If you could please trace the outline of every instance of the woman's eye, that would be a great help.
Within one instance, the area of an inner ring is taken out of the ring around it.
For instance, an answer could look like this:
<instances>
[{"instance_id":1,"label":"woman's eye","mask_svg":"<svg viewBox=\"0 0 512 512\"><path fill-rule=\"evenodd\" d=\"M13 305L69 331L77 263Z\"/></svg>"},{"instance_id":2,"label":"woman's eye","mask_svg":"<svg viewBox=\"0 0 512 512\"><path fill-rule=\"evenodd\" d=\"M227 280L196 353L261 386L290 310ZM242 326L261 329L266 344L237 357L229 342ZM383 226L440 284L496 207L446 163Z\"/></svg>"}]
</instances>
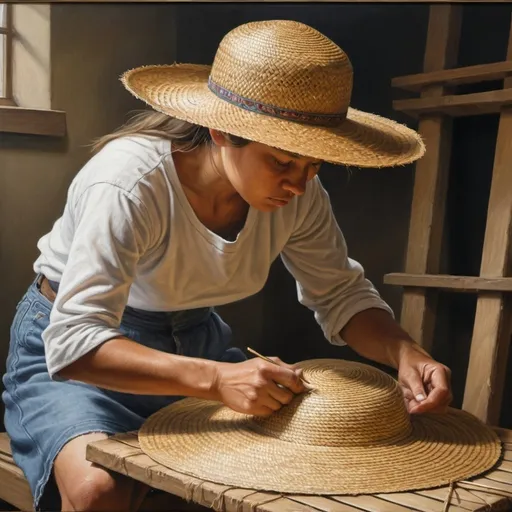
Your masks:
<instances>
[{"instance_id":1,"label":"woman's eye","mask_svg":"<svg viewBox=\"0 0 512 512\"><path fill-rule=\"evenodd\" d=\"M274 159L275 164L279 167L283 169L288 168L291 162L282 162L276 159Z\"/></svg>"}]
</instances>

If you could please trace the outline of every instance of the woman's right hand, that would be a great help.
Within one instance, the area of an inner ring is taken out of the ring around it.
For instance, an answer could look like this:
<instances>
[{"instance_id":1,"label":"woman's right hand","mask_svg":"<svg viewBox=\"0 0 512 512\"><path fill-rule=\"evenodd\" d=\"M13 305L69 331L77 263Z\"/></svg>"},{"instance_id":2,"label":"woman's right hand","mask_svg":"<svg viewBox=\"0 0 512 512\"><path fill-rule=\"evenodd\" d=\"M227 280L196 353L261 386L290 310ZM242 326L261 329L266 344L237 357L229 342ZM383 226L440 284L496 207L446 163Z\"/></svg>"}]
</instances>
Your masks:
<instances>
[{"instance_id":1,"label":"woman's right hand","mask_svg":"<svg viewBox=\"0 0 512 512\"><path fill-rule=\"evenodd\" d=\"M240 363L218 363L216 377L212 389L214 397L235 411L246 414L262 416L267 416L278 410L284 405L289 403L295 395L303 392L307 389L301 380L302 371L275 358L270 358L279 364L279 366L258 358L254 358Z\"/></svg>"}]
</instances>

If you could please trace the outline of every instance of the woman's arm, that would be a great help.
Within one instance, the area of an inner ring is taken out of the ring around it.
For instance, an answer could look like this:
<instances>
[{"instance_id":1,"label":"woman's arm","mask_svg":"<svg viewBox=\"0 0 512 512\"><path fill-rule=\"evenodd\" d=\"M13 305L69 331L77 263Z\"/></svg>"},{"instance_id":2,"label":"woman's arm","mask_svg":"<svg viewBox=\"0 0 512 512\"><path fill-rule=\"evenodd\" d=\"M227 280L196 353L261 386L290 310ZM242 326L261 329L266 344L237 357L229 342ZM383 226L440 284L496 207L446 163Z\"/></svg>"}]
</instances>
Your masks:
<instances>
[{"instance_id":1,"label":"woman's arm","mask_svg":"<svg viewBox=\"0 0 512 512\"><path fill-rule=\"evenodd\" d=\"M425 357L430 357L428 353L407 334L388 312L380 309L367 309L353 316L339 334L343 340L361 356L396 369L400 367L400 362L411 350Z\"/></svg>"},{"instance_id":2,"label":"woman's arm","mask_svg":"<svg viewBox=\"0 0 512 512\"><path fill-rule=\"evenodd\" d=\"M281 364L277 365L258 359L253 359L238 363L225 363L165 353L146 347L128 339L119 337L112 339L93 349L55 374L61 378L77 380L103 388L126 393L140 394L193 397L219 401L236 411L246 414L267 415L279 409L282 405L290 402L295 393L303 393L305 389L300 377L302 372L276 359Z\"/></svg>"},{"instance_id":3,"label":"woman's arm","mask_svg":"<svg viewBox=\"0 0 512 512\"><path fill-rule=\"evenodd\" d=\"M215 362L196 358L187 357L161 352L138 343L124 337L118 337L104 342L55 374L59 378L77 380L103 388L126 393L156 395L179 395L203 398L212 398L217 367Z\"/></svg>"},{"instance_id":4,"label":"woman's arm","mask_svg":"<svg viewBox=\"0 0 512 512\"><path fill-rule=\"evenodd\" d=\"M348 257L348 252L344 237L334 216L328 195L316 177L308 186L304 197L300 198L301 206L294 231L282 253L284 263L296 280L300 302L312 310L326 337L331 343L340 345L347 344L364 357L397 369L410 412L423 412L444 409L451 399L449 369L432 359L400 326L393 318L392 311L369 280L365 278L364 269L358 262Z\"/></svg>"},{"instance_id":5,"label":"woman's arm","mask_svg":"<svg viewBox=\"0 0 512 512\"><path fill-rule=\"evenodd\" d=\"M299 301L314 312L316 320L322 329L327 340L336 345L343 345L347 342L339 334L351 318L363 311L370 309L382 309L392 315L391 310L370 281L366 279L363 267L356 261L350 258L344 236L338 225L331 206L328 194L317 177L308 184L304 196L298 199L299 205L294 229L281 253L281 257L286 267L296 280Z\"/></svg>"},{"instance_id":6,"label":"woman's arm","mask_svg":"<svg viewBox=\"0 0 512 512\"><path fill-rule=\"evenodd\" d=\"M443 412L451 402L452 396L450 380L451 372L446 366L436 361L419 345L415 342L387 312L377 309L368 309L353 316L343 329L340 334L347 344L356 351L359 355L394 368L398 370L398 380L402 388L407 407L410 413L436 412Z\"/></svg>"}]
</instances>

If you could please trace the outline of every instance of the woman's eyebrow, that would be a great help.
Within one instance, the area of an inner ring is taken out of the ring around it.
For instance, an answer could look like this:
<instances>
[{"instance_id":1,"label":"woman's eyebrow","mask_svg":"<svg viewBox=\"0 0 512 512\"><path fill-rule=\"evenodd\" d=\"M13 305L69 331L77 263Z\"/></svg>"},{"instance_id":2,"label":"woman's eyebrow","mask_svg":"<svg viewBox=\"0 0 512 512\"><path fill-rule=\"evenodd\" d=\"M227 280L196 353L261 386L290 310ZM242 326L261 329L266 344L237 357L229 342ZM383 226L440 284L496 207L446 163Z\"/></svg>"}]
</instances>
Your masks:
<instances>
[{"instance_id":1,"label":"woman's eyebrow","mask_svg":"<svg viewBox=\"0 0 512 512\"><path fill-rule=\"evenodd\" d=\"M277 150L278 151L287 155L291 157L296 159L305 157L302 155L285 150L280 149L276 148ZM319 164L323 162L320 160L316 160L311 163L315 164Z\"/></svg>"}]
</instances>

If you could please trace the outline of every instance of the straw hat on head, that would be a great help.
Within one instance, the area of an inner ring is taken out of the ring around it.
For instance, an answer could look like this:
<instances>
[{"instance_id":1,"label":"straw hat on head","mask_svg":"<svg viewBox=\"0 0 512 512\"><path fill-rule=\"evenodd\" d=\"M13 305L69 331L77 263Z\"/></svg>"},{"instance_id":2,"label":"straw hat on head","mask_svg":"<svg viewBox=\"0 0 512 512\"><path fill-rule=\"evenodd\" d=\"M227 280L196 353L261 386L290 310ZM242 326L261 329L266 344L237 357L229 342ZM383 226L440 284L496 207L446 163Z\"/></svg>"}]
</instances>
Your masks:
<instances>
[{"instance_id":1,"label":"straw hat on head","mask_svg":"<svg viewBox=\"0 0 512 512\"><path fill-rule=\"evenodd\" d=\"M339 46L316 30L300 22L281 20L247 23L232 30L221 40L212 66L184 64L139 67L123 73L121 79L127 90L156 110L174 117L288 151L334 163L362 167L385 167L410 163L421 157L426 149L417 132L391 120L350 107L353 81L353 70L349 58Z\"/></svg>"},{"instance_id":2,"label":"straw hat on head","mask_svg":"<svg viewBox=\"0 0 512 512\"><path fill-rule=\"evenodd\" d=\"M139 432L139 439L142 450L156 461L179 472L230 486L286 493L315 494L364 494L421 489L443 485L479 474L491 468L501 456L501 443L493 430L468 413L454 409L444 414L408 415L399 384L387 374L369 365L334 359L318 359L300 363L306 377L317 389L295 397L290 403L268 417L255 417L238 413L214 402L189 398L181 400L161 410L146 420Z\"/></svg>"}]
</instances>

